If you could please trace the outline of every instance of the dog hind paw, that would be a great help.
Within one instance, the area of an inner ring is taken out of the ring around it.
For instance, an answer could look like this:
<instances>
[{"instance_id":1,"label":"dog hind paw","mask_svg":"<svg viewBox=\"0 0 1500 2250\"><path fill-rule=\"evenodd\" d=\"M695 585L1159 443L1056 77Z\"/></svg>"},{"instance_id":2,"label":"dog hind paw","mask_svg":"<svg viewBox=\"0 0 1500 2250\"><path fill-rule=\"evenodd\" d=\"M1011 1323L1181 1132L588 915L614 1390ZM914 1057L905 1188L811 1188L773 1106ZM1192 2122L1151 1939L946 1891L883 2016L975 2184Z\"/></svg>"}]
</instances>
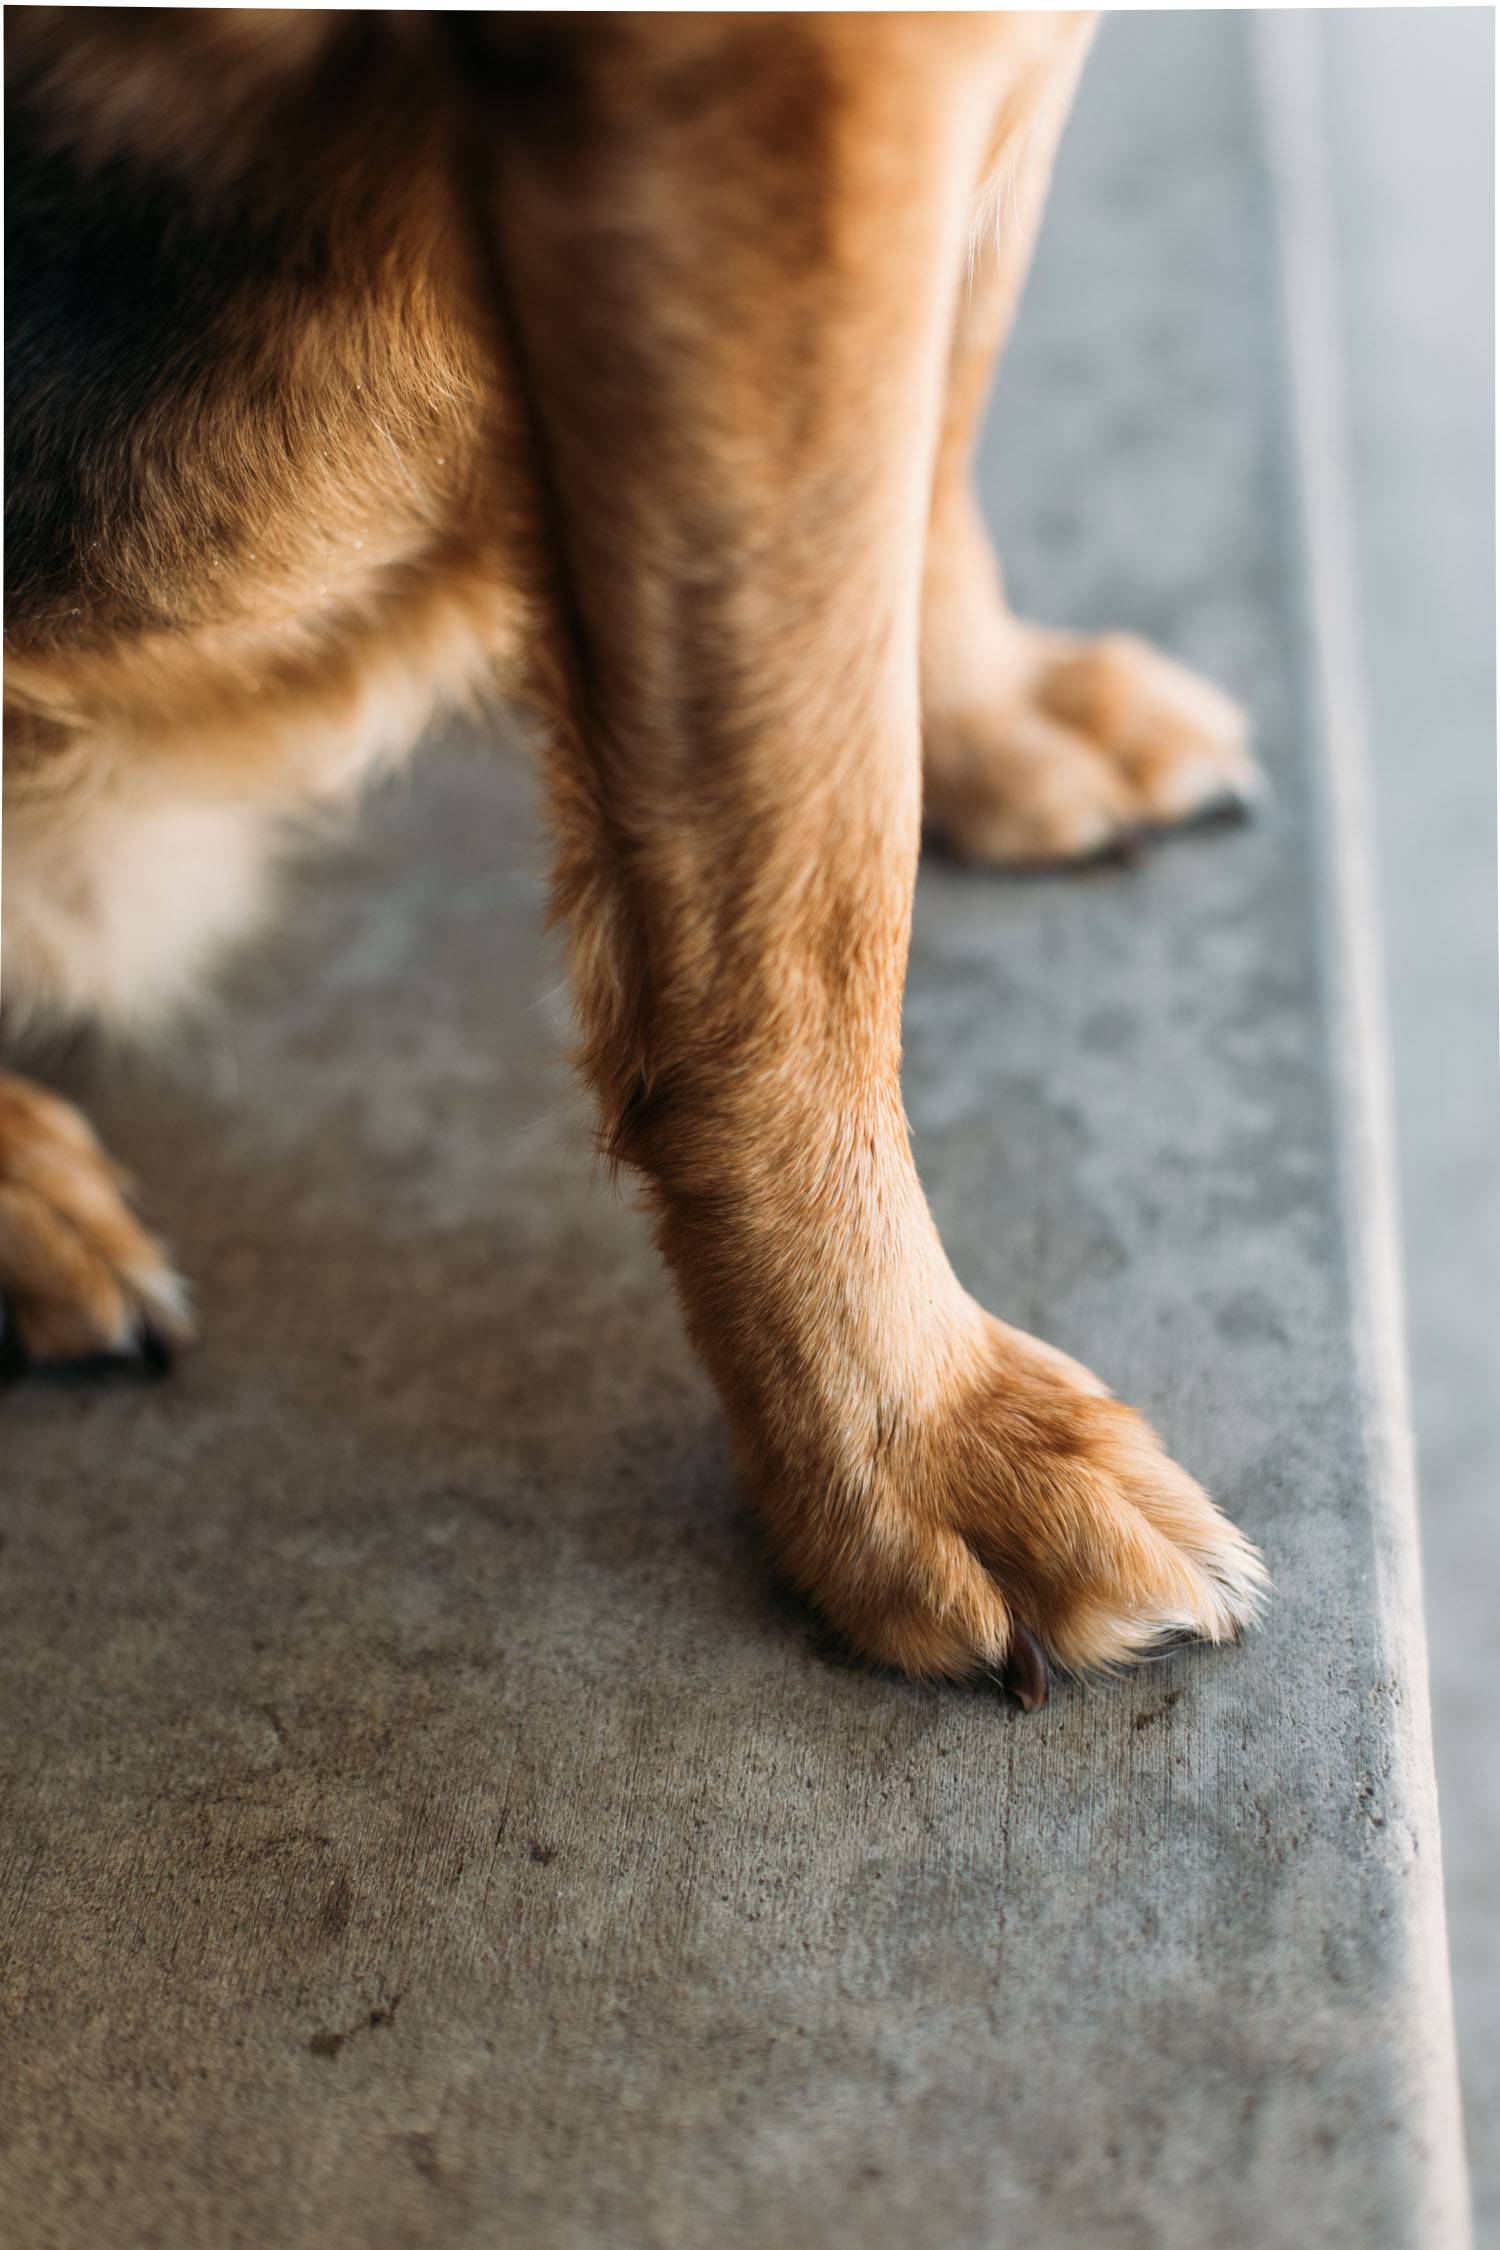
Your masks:
<instances>
[{"instance_id":1,"label":"dog hind paw","mask_svg":"<svg viewBox=\"0 0 1500 2250\"><path fill-rule=\"evenodd\" d=\"M0 1074L0 1291L6 1352L13 1363L61 1362L100 1357L124 1358L161 1368L194 1338L186 1286L159 1243L130 1208L128 1180L76 1108L20 1078Z\"/></svg>"},{"instance_id":2,"label":"dog hind paw","mask_svg":"<svg viewBox=\"0 0 1500 2250\"><path fill-rule=\"evenodd\" d=\"M1133 636L1118 633L1085 642L1017 626L993 694L927 720L926 810L931 828L960 856L1001 866L1055 866L1133 848L1143 834L1250 807L1264 790L1242 711L1216 687Z\"/></svg>"}]
</instances>

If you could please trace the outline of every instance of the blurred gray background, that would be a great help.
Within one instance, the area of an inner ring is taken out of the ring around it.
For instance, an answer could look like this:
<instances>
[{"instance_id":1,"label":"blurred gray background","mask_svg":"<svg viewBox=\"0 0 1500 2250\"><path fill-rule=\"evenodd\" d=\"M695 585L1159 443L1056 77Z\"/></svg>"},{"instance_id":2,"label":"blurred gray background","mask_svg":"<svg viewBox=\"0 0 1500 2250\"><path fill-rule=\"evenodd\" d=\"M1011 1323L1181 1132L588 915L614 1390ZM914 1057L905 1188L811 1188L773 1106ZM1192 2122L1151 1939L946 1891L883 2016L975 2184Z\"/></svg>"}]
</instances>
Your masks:
<instances>
[{"instance_id":1,"label":"blurred gray background","mask_svg":"<svg viewBox=\"0 0 1500 2250\"><path fill-rule=\"evenodd\" d=\"M1496 1674L1495 1602L1500 1576L1500 1384L1500 1081L1496 1057L1494 331L1494 12L1436 8L1324 12L1316 18L1339 268L1355 582L1384 944L1436 1738L1456 2006L1479 2242L1500 2243L1500 1920L1494 1895L1500 1856L1500 1687Z\"/></svg>"}]
</instances>

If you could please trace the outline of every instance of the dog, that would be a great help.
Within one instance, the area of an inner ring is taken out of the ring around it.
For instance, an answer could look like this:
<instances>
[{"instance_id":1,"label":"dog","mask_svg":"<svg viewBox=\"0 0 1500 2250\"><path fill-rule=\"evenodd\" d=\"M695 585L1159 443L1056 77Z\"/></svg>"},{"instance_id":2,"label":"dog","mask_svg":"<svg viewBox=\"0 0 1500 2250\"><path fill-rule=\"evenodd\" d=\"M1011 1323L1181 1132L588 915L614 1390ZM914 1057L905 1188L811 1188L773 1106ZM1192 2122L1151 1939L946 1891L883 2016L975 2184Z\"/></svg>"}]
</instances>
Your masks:
<instances>
[{"instance_id":1,"label":"dog","mask_svg":"<svg viewBox=\"0 0 1500 2250\"><path fill-rule=\"evenodd\" d=\"M442 708L500 689L536 714L586 1076L609 1158L635 1172L777 1563L861 1656L927 1678L991 1669L1031 1708L1050 1672L1115 1667L1178 1635L1234 1638L1264 1598L1260 1558L1138 1416L1079 1363L985 1311L957 1283L913 1168L899 1085L901 1003L921 824L967 858L1012 867L1081 860L1255 792L1243 717L1217 690L1130 636L1085 640L1014 618L968 479L992 367L1011 323L1092 19L1086 16L443 16L32 8L9 14L6 1011L150 1033L257 912L287 824L399 757ZM11 1332L33 1359L186 1344L186 1291L82 1116L24 1080L0 1081L0 1282Z\"/></svg>"}]
</instances>

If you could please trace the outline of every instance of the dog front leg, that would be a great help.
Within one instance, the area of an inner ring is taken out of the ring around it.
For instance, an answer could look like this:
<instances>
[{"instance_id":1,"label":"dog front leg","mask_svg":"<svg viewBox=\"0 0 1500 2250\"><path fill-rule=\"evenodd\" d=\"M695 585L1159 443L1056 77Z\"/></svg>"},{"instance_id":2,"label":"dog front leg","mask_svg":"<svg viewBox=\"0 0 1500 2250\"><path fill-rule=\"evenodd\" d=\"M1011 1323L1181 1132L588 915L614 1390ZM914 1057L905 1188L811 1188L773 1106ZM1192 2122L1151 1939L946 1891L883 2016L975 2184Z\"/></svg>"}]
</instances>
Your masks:
<instances>
[{"instance_id":1,"label":"dog front leg","mask_svg":"<svg viewBox=\"0 0 1500 2250\"><path fill-rule=\"evenodd\" d=\"M947 347L967 225L1009 53L1005 33L969 20L655 18L528 31L529 51L474 49L492 131L476 164L489 283L538 461L536 564L547 628L536 692L551 720L551 794L588 1070L612 1152L644 1174L692 1333L718 1384L753 1494L782 1565L859 1649L923 1674L1010 1663L1029 1697L1042 1687L1036 1643L1070 1667L1117 1661L1183 1628L1221 1638L1253 1609L1260 1573L1252 1552L1135 1416L1076 1363L990 1317L962 1291L939 1244L914 1170L899 1090L900 1013L919 825L918 626L922 554Z\"/></svg>"}]
</instances>

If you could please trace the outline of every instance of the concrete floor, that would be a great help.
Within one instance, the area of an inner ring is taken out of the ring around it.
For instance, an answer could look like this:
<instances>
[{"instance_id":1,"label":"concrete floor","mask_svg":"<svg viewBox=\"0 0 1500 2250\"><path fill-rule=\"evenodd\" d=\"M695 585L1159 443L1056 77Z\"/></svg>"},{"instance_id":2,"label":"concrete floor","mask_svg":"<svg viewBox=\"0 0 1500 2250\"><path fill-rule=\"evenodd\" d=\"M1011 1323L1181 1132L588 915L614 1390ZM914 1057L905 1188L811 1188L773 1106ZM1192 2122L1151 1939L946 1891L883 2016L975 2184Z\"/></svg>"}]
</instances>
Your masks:
<instances>
[{"instance_id":1,"label":"concrete floor","mask_svg":"<svg viewBox=\"0 0 1500 2250\"><path fill-rule=\"evenodd\" d=\"M1500 1090L1495 1031L1494 12L1398 10L1327 15L1322 24L1333 180L1337 199L1367 735L1373 762L1410 1337L1439 1780L1456 2000L1479 2242L1500 2245L1500 1920L1494 1889L1500 1854L1500 1719L1494 1667L1494 1589L1500 1580L1500 1393L1494 1378L1500 1327Z\"/></svg>"},{"instance_id":2,"label":"concrete floor","mask_svg":"<svg viewBox=\"0 0 1500 2250\"><path fill-rule=\"evenodd\" d=\"M64 1075L138 1173L198 1282L208 1342L168 1385L39 1385L5 1399L2 1914L11 1960L0 2206L19 2247L666 2246L1041 2245L1043 2250L1458 2246L1464 2237L1414 1542L1386 1376L1365 1351L1363 1280L1383 1213L1358 1167L1340 1018L1340 845L1328 818L1272 194L1246 18L1183 15L1112 22L1085 87L985 465L1017 599L1041 616L1148 630L1252 703L1275 795L1255 828L1180 839L1135 869L1030 885L924 871L909 1003L908 1091L922 1172L963 1278L993 1305L1098 1365L1265 1545L1279 1591L1268 1626L1239 1651L1194 1652L1021 1721L984 1692L926 1692L840 1666L805 1613L771 1588L640 1218L590 1176L586 1120L560 1062L566 1007L539 924L541 857L526 770L473 743L430 755L301 889L297 914L237 972L223 1017L150 1069L73 1060Z\"/></svg>"}]
</instances>

